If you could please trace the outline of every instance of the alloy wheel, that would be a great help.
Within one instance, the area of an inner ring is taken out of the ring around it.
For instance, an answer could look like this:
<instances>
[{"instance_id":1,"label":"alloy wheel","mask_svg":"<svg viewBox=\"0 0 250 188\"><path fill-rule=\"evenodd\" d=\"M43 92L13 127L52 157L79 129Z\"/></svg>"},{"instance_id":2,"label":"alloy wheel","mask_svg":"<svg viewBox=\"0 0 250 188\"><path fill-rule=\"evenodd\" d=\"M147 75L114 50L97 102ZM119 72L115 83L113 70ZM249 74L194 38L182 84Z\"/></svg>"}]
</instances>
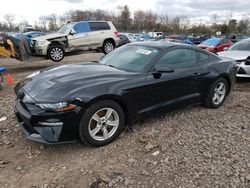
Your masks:
<instances>
[{"instance_id":1,"label":"alloy wheel","mask_svg":"<svg viewBox=\"0 0 250 188\"><path fill-rule=\"evenodd\" d=\"M103 108L94 113L89 122L88 128L89 134L94 140L100 141L104 141L108 139L113 136L117 129L119 125L119 118L118 114L114 109L110 108Z\"/></svg>"},{"instance_id":2,"label":"alloy wheel","mask_svg":"<svg viewBox=\"0 0 250 188\"><path fill-rule=\"evenodd\" d=\"M53 59L57 61L61 60L63 57L63 50L61 48L55 47L56 48L52 48L50 54L52 59Z\"/></svg>"},{"instance_id":3,"label":"alloy wheel","mask_svg":"<svg viewBox=\"0 0 250 188\"><path fill-rule=\"evenodd\" d=\"M226 85L222 82L218 82L220 83L217 83L214 89L214 92L212 100L215 105L219 105L224 99L226 94Z\"/></svg>"},{"instance_id":4,"label":"alloy wheel","mask_svg":"<svg viewBox=\"0 0 250 188\"><path fill-rule=\"evenodd\" d=\"M104 47L105 51L107 54L114 50L114 46L111 42L107 42Z\"/></svg>"}]
</instances>

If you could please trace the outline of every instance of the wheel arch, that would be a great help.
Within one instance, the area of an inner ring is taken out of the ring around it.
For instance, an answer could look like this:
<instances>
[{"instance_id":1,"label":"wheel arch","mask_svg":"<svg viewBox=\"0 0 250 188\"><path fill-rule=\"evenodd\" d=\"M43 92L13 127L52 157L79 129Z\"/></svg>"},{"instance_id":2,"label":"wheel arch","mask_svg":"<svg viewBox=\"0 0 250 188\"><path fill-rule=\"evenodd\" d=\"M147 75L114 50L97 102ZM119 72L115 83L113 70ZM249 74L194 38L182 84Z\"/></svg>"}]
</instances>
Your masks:
<instances>
[{"instance_id":1,"label":"wheel arch","mask_svg":"<svg viewBox=\"0 0 250 188\"><path fill-rule=\"evenodd\" d=\"M222 74L220 75L215 79L217 80L219 78L223 78L227 81L228 85L228 88L227 95L230 93L232 84L231 81L230 76L226 74Z\"/></svg>"},{"instance_id":2,"label":"wheel arch","mask_svg":"<svg viewBox=\"0 0 250 188\"><path fill-rule=\"evenodd\" d=\"M48 51L50 48L51 47L55 45L60 45L63 49L64 53L65 51L65 44L63 42L59 41L49 41L51 42L48 47Z\"/></svg>"},{"instance_id":3,"label":"wheel arch","mask_svg":"<svg viewBox=\"0 0 250 188\"><path fill-rule=\"evenodd\" d=\"M103 41L103 45L102 43L103 46L106 41L111 41L114 45L115 48L116 46L116 44L114 39L112 38L107 38Z\"/></svg>"},{"instance_id":4,"label":"wheel arch","mask_svg":"<svg viewBox=\"0 0 250 188\"><path fill-rule=\"evenodd\" d=\"M125 125L127 125L131 120L132 116L128 107L124 101L119 95L107 94L108 95L103 95L93 99L87 103L87 107L91 106L92 105L97 102L105 100L111 100L119 104L123 110L125 115Z\"/></svg>"}]
</instances>

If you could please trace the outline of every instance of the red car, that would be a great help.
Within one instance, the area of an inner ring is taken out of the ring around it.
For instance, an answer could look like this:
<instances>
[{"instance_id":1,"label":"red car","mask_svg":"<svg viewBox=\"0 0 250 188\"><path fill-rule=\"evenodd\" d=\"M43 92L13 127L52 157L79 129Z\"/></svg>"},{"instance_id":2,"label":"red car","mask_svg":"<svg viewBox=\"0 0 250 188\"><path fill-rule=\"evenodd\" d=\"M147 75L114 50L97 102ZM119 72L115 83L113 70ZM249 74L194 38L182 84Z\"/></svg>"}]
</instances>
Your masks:
<instances>
[{"instance_id":1,"label":"red car","mask_svg":"<svg viewBox=\"0 0 250 188\"><path fill-rule=\"evenodd\" d=\"M228 48L232 46L233 44L230 40L222 38L212 38L208 39L198 45L197 46L203 49L205 49L211 52L216 53L222 51L224 51L225 48Z\"/></svg>"}]
</instances>

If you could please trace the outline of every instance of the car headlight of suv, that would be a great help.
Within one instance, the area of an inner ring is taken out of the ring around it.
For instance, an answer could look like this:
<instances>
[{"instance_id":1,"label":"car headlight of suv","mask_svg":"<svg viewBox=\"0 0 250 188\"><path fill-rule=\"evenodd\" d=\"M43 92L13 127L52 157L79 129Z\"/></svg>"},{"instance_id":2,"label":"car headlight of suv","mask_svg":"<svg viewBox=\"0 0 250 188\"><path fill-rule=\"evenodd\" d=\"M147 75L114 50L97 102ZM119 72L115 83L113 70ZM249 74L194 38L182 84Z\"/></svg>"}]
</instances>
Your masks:
<instances>
[{"instance_id":1,"label":"car headlight of suv","mask_svg":"<svg viewBox=\"0 0 250 188\"><path fill-rule=\"evenodd\" d=\"M59 102L57 103L40 103L36 104L36 105L45 110L48 110L58 112L63 112L72 110L76 108L76 105L67 103L68 102Z\"/></svg>"},{"instance_id":2,"label":"car headlight of suv","mask_svg":"<svg viewBox=\"0 0 250 188\"><path fill-rule=\"evenodd\" d=\"M48 42L45 40L39 40L41 41L37 41L37 46L42 46L46 44Z\"/></svg>"}]
</instances>

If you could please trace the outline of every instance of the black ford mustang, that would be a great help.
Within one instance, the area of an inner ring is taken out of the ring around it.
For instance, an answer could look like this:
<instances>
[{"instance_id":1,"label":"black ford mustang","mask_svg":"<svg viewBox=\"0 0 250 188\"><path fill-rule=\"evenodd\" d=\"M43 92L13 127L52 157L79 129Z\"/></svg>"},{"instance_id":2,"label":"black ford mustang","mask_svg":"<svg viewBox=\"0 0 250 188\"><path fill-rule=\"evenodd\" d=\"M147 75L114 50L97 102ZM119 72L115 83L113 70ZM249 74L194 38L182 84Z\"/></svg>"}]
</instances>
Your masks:
<instances>
[{"instance_id":1,"label":"black ford mustang","mask_svg":"<svg viewBox=\"0 0 250 188\"><path fill-rule=\"evenodd\" d=\"M229 59L222 59L213 54L194 47L180 44L153 42L143 42L127 45L116 50L105 56L99 63L93 62L89 62L71 65L65 65L44 69L29 76L16 85L15 90L17 97L15 108L15 113L23 131L29 139L45 143L55 143L70 142L79 138L85 143L96 146L101 146L109 143L115 139L121 132L126 124L139 117L161 111L166 111L187 105L200 104L210 108L217 108L221 106L229 93L235 82L236 69L235 62Z\"/></svg>"}]
</instances>

